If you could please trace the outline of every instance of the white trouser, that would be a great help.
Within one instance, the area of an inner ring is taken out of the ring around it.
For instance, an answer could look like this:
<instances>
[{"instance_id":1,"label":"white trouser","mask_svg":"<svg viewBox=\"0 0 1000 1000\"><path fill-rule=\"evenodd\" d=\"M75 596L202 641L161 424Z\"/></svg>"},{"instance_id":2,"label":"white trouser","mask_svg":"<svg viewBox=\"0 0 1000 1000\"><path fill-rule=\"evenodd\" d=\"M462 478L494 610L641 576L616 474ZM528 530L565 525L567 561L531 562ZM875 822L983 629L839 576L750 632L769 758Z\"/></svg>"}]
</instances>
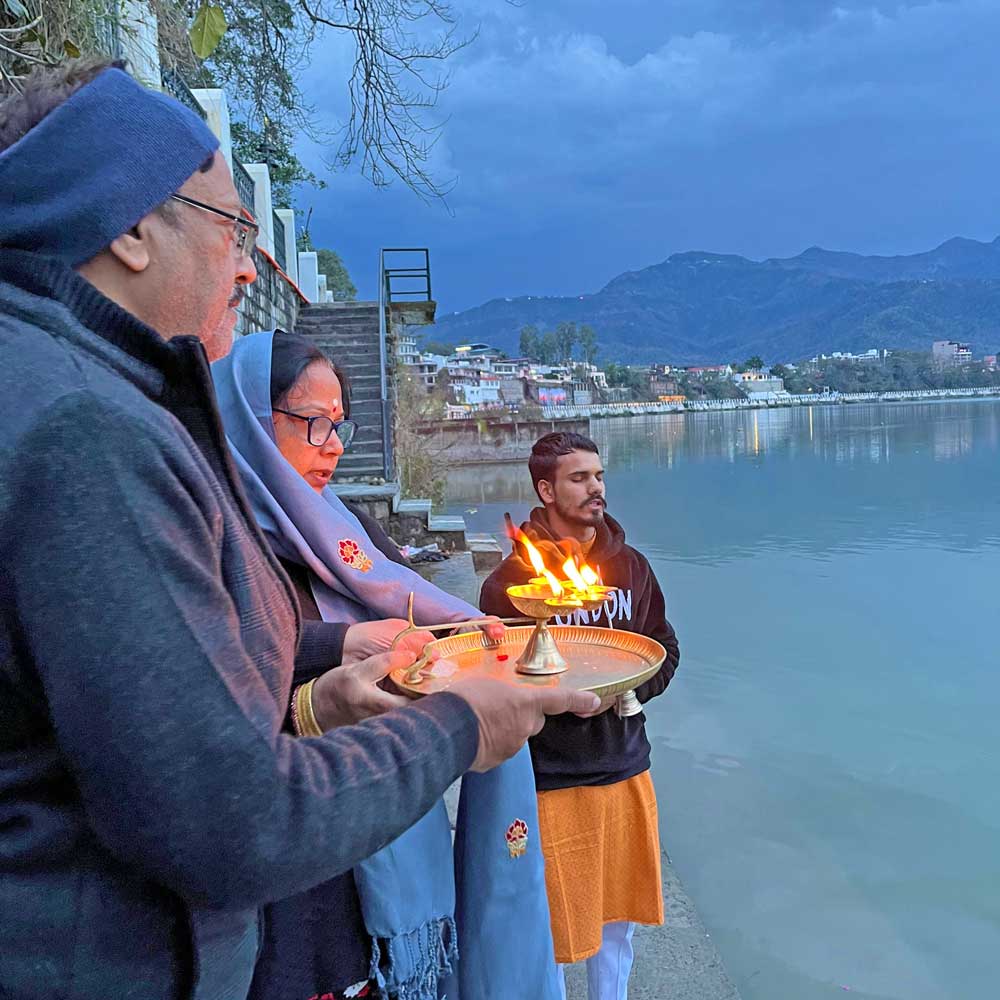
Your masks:
<instances>
[{"instance_id":1,"label":"white trouser","mask_svg":"<svg viewBox=\"0 0 1000 1000\"><path fill-rule=\"evenodd\" d=\"M604 925L600 950L586 961L589 1000L627 1000L629 979L634 957L632 939L636 924L629 922L617 922ZM566 1000L564 966L559 966L562 1000Z\"/></svg>"}]
</instances>

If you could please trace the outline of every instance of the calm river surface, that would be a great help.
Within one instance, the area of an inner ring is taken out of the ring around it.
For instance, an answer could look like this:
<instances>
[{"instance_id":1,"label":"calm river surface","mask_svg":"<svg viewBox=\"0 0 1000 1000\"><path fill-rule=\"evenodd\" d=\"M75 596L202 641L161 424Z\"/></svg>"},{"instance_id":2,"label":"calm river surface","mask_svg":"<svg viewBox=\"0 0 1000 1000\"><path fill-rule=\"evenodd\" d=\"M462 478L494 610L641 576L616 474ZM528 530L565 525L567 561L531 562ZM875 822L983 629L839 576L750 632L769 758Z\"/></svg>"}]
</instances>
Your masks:
<instances>
[{"instance_id":1,"label":"calm river surface","mask_svg":"<svg viewBox=\"0 0 1000 1000\"><path fill-rule=\"evenodd\" d=\"M681 415L596 421L591 426L607 466L609 511L626 527L628 540L648 556L666 594L668 614L680 635L682 658L676 680L647 713L664 842L746 1000L825 1000L850 994L874 1000L990 1000L1000 995L1000 677L998 591L1000 580L1000 401L969 401ZM535 501L525 465L452 469L448 509L463 513L473 530L498 532L506 509L520 522Z\"/></svg>"}]
</instances>

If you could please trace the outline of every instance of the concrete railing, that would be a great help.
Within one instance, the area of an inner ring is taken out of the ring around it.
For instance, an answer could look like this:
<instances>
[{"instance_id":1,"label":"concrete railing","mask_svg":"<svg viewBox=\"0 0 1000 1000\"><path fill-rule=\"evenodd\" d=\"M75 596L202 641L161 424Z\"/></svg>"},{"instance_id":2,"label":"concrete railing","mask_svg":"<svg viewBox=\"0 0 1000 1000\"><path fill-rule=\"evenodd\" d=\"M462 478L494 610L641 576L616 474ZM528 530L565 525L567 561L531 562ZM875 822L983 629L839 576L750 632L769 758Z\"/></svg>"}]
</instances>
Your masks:
<instances>
[{"instance_id":1,"label":"concrete railing","mask_svg":"<svg viewBox=\"0 0 1000 1000\"><path fill-rule=\"evenodd\" d=\"M684 403L638 402L615 403L582 405L549 405L541 407L544 419L575 418L585 418L599 416L641 415L684 411Z\"/></svg>"}]
</instances>

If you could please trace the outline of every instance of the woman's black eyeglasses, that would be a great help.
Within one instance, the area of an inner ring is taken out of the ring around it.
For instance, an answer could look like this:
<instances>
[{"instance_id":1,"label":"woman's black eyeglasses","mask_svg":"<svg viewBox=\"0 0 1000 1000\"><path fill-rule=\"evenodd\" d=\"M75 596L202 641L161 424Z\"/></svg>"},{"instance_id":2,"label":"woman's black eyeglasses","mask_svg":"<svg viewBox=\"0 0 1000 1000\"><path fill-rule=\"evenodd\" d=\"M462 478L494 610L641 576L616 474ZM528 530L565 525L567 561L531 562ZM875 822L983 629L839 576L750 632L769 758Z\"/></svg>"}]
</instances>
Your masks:
<instances>
[{"instance_id":1,"label":"woman's black eyeglasses","mask_svg":"<svg viewBox=\"0 0 1000 1000\"><path fill-rule=\"evenodd\" d=\"M237 251L240 255L248 257L252 254L259 231L259 226L256 222L178 194L171 194L171 198L190 206L209 212L227 219L233 222L236 230L235 245Z\"/></svg>"},{"instance_id":2,"label":"woman's black eyeglasses","mask_svg":"<svg viewBox=\"0 0 1000 1000\"><path fill-rule=\"evenodd\" d=\"M310 445L318 447L325 445L332 434L336 433L345 451L349 447L358 429L356 422L349 419L335 421L325 416L316 416L308 417L286 410L276 408L272 411L296 419L307 422L307 439Z\"/></svg>"}]
</instances>

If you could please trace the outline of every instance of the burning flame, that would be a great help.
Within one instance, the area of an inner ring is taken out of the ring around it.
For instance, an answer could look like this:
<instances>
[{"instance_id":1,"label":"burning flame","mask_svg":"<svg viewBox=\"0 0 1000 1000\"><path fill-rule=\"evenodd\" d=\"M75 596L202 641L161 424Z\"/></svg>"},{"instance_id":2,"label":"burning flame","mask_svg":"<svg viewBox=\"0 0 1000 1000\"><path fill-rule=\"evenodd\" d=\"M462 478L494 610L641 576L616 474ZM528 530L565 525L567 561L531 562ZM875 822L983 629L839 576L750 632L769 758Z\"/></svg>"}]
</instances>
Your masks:
<instances>
[{"instance_id":1,"label":"burning flame","mask_svg":"<svg viewBox=\"0 0 1000 1000\"><path fill-rule=\"evenodd\" d=\"M581 591L586 591L588 587L586 580L577 567L573 559L569 558L565 562L562 567L563 572L573 585L576 590Z\"/></svg>"},{"instance_id":2,"label":"burning flame","mask_svg":"<svg viewBox=\"0 0 1000 1000\"><path fill-rule=\"evenodd\" d=\"M536 576L546 576L547 572L543 558L541 554L525 533L515 526L513 529L513 538L523 546L534 569Z\"/></svg>"},{"instance_id":3,"label":"burning flame","mask_svg":"<svg viewBox=\"0 0 1000 1000\"><path fill-rule=\"evenodd\" d=\"M508 521L508 526L511 537L522 545L534 570L537 577L546 579L553 596L560 596L564 589L556 576L546 568L542 555L523 531Z\"/></svg>"},{"instance_id":4,"label":"burning flame","mask_svg":"<svg viewBox=\"0 0 1000 1000\"><path fill-rule=\"evenodd\" d=\"M506 513L505 518L507 534L515 542L522 546L535 572L532 582L541 585L542 580L546 581L554 597L562 596L567 590L556 575L546 567L542 554L525 533L512 522L510 516ZM572 586L569 596L576 594L586 594L589 589L600 583L600 575L585 563L579 569L571 555L562 566L563 573Z\"/></svg>"}]
</instances>

